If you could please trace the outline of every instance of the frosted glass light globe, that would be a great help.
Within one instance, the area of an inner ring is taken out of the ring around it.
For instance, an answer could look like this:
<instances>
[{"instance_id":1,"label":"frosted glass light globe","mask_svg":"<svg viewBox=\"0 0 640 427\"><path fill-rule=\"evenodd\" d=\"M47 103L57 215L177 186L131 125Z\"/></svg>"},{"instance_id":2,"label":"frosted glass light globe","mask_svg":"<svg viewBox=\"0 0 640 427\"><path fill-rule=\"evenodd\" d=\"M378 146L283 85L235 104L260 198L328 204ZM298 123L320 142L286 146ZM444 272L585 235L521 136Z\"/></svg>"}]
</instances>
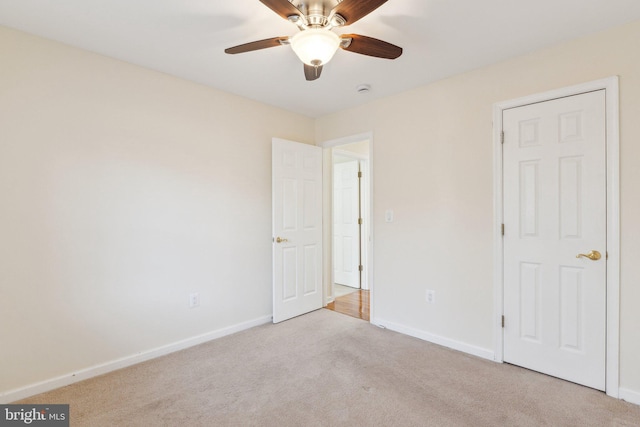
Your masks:
<instances>
[{"instance_id":1,"label":"frosted glass light globe","mask_svg":"<svg viewBox=\"0 0 640 427\"><path fill-rule=\"evenodd\" d=\"M290 43L293 50L303 63L312 66L320 66L329 62L337 50L340 44L340 37L332 31L324 29L309 29L300 32L292 37Z\"/></svg>"}]
</instances>

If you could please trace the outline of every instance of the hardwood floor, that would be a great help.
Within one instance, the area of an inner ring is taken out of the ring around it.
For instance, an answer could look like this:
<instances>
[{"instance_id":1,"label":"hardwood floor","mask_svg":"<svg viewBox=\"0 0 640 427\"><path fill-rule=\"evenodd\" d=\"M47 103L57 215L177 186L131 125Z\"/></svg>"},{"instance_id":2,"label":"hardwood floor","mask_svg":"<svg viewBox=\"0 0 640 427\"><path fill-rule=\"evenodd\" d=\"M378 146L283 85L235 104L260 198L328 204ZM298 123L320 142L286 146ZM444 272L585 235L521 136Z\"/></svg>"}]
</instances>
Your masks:
<instances>
[{"instance_id":1,"label":"hardwood floor","mask_svg":"<svg viewBox=\"0 0 640 427\"><path fill-rule=\"evenodd\" d=\"M357 290L357 291L335 298L334 302L328 304L326 308L337 312L368 321L370 320L369 311L370 309L369 290Z\"/></svg>"}]
</instances>

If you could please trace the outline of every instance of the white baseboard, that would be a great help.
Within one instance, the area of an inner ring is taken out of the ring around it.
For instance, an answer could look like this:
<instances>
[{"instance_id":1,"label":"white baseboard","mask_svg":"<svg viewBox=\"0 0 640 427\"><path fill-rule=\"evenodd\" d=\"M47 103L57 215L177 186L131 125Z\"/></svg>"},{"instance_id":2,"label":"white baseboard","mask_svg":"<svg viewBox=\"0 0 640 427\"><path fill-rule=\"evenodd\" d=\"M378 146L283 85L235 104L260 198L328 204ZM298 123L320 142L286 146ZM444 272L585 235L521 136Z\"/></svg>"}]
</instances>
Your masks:
<instances>
[{"instance_id":1,"label":"white baseboard","mask_svg":"<svg viewBox=\"0 0 640 427\"><path fill-rule=\"evenodd\" d=\"M390 330L414 337L439 345L479 357L485 359L494 360L494 352L490 350L468 344L419 330L390 322L376 318L374 324Z\"/></svg>"},{"instance_id":2,"label":"white baseboard","mask_svg":"<svg viewBox=\"0 0 640 427\"><path fill-rule=\"evenodd\" d=\"M638 405L640 405L640 392L620 387L619 390L619 398L625 401Z\"/></svg>"},{"instance_id":3,"label":"white baseboard","mask_svg":"<svg viewBox=\"0 0 640 427\"><path fill-rule=\"evenodd\" d=\"M47 380L16 389L0 393L0 404L9 403L65 386L123 368L194 346L238 332L271 322L271 316L265 316L256 319L213 331L159 347L97 365Z\"/></svg>"}]
</instances>

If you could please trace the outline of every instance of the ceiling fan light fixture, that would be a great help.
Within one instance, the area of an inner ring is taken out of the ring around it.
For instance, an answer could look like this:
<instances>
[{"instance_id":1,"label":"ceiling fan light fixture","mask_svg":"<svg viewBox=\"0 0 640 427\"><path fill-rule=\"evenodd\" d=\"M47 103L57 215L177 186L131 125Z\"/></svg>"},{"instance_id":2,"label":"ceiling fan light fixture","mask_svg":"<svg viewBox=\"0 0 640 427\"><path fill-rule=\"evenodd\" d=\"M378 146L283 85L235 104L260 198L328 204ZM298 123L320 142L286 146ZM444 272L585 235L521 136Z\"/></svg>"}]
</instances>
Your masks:
<instances>
[{"instance_id":1,"label":"ceiling fan light fixture","mask_svg":"<svg viewBox=\"0 0 640 427\"><path fill-rule=\"evenodd\" d=\"M293 36L290 41L291 47L302 62L308 65L315 66L324 65L329 62L337 50L340 44L340 37L333 32L325 29L318 29L312 28L300 32Z\"/></svg>"}]
</instances>

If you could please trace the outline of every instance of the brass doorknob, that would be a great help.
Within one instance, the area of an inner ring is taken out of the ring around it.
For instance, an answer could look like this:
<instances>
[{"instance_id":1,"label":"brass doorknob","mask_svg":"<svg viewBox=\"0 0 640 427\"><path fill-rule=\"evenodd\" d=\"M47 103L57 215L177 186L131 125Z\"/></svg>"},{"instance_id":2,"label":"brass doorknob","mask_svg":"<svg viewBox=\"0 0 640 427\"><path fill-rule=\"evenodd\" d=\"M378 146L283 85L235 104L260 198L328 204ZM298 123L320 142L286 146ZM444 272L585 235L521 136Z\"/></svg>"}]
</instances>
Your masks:
<instances>
[{"instance_id":1,"label":"brass doorknob","mask_svg":"<svg viewBox=\"0 0 640 427\"><path fill-rule=\"evenodd\" d=\"M601 253L595 250L593 250L588 253L588 254L579 254L575 257L578 258L584 257L596 262L597 260L601 259Z\"/></svg>"},{"instance_id":2,"label":"brass doorknob","mask_svg":"<svg viewBox=\"0 0 640 427\"><path fill-rule=\"evenodd\" d=\"M288 239L279 237L277 237L276 240L277 244L278 243L288 242Z\"/></svg>"}]
</instances>

